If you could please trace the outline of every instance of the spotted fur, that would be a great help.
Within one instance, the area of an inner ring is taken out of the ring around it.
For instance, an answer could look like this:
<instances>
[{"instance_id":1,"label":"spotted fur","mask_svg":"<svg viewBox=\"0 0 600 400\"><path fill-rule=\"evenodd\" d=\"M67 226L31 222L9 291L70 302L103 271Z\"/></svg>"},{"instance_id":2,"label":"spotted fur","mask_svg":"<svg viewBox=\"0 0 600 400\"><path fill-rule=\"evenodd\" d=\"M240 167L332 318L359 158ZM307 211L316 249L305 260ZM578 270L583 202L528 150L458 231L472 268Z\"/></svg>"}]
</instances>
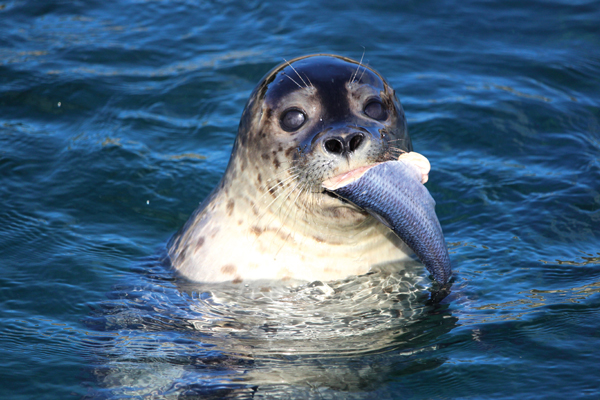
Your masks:
<instances>
[{"instance_id":1,"label":"spotted fur","mask_svg":"<svg viewBox=\"0 0 600 400\"><path fill-rule=\"evenodd\" d=\"M374 218L350 205L323 192L321 185L324 180L355 168L397 158L400 153L413 150L407 131L405 116L393 90L378 73L368 66L347 58L330 55L315 55L296 59L276 67L263 78L251 95L244 110L228 167L220 183L170 242L169 255L173 265L180 274L194 281L239 283L259 279L281 280L287 282L337 279L366 273L373 266L405 259L410 252L405 244ZM281 118L291 108L301 110L306 117L303 126L291 132L283 128ZM376 120L365 114L365 106L371 101L380 101L386 112L386 120ZM332 140L339 140L345 147L344 153L332 153ZM349 149L350 137L359 137L357 148Z\"/></svg>"}]
</instances>

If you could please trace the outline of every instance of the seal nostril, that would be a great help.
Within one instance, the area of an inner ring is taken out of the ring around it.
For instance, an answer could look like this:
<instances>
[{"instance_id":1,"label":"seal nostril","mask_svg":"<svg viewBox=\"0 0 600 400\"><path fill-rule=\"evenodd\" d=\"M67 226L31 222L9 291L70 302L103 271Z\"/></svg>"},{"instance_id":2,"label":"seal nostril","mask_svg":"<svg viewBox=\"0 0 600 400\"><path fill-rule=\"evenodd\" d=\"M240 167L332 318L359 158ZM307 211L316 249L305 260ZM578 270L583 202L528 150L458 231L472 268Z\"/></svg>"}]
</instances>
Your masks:
<instances>
[{"instance_id":1,"label":"seal nostril","mask_svg":"<svg viewBox=\"0 0 600 400\"><path fill-rule=\"evenodd\" d=\"M349 150L352 152L356 150L361 144L363 140L363 135L361 134L356 134L350 141L349 146Z\"/></svg>"},{"instance_id":2,"label":"seal nostril","mask_svg":"<svg viewBox=\"0 0 600 400\"><path fill-rule=\"evenodd\" d=\"M324 144L326 150L331 153L338 154L338 155L342 154L344 150L344 146L340 139L333 138L332 139L328 139Z\"/></svg>"}]
</instances>

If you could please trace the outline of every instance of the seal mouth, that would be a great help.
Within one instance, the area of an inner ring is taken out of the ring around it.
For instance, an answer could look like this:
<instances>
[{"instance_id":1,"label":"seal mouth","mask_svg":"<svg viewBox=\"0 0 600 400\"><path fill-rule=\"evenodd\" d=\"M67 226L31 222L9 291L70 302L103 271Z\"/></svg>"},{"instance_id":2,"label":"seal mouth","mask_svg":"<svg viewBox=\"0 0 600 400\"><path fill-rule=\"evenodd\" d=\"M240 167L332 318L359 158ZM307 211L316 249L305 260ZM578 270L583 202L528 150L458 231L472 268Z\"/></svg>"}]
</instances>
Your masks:
<instances>
[{"instance_id":1,"label":"seal mouth","mask_svg":"<svg viewBox=\"0 0 600 400\"><path fill-rule=\"evenodd\" d=\"M337 175L327 179L322 182L322 186L325 193L338 198L340 198L331 193L331 192L358 180L370 169L382 163L382 162L376 163L354 169ZM410 152L406 153L402 153L397 160L412 164L417 167L421 174L421 183L423 184L428 181L428 175L430 171L430 164L426 157L416 152Z\"/></svg>"},{"instance_id":2,"label":"seal mouth","mask_svg":"<svg viewBox=\"0 0 600 400\"><path fill-rule=\"evenodd\" d=\"M323 189L321 193L339 201L345 206L350 206L353 208L357 207L352 203L336 193L335 190L339 188L347 185L361 178L368 170L381 163L382 162L377 163L357 168L334 176L323 181L321 186Z\"/></svg>"},{"instance_id":3,"label":"seal mouth","mask_svg":"<svg viewBox=\"0 0 600 400\"><path fill-rule=\"evenodd\" d=\"M333 177L329 178L322 182L322 186L328 191L332 191L337 189L340 187L345 186L359 179L365 173L371 168L381 163L376 163L370 165L357 168L337 175Z\"/></svg>"}]
</instances>

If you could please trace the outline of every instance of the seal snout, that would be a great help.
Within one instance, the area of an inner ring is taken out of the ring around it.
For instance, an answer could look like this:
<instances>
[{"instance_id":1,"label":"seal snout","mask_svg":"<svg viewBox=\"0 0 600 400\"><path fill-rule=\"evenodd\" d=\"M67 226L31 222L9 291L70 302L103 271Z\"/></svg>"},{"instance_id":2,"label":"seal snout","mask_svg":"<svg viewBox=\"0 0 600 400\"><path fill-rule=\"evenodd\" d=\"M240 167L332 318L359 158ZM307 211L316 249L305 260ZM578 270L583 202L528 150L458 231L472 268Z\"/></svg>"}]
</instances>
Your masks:
<instances>
[{"instance_id":1,"label":"seal snout","mask_svg":"<svg viewBox=\"0 0 600 400\"><path fill-rule=\"evenodd\" d=\"M344 156L349 154L357 150L363 144L364 140L364 135L359 132L352 132L345 135L335 134L337 135L328 136L323 138L323 146L326 152L336 155L340 156Z\"/></svg>"}]
</instances>

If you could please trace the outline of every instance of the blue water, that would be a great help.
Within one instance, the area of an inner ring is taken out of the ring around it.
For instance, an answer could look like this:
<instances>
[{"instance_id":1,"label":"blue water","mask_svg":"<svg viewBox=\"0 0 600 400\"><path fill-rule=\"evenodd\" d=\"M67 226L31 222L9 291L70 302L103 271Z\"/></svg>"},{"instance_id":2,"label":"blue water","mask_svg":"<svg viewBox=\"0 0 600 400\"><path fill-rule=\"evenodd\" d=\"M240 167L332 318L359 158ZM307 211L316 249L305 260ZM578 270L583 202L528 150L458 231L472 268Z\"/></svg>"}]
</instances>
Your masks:
<instances>
[{"instance_id":1,"label":"blue water","mask_svg":"<svg viewBox=\"0 0 600 400\"><path fill-rule=\"evenodd\" d=\"M0 1L0 350L0 398L366 398L446 399L451 398L600 398L600 53L600 3L596 1L483 1L329 2L303 1L290 3L239 1L14 1ZM211 289L178 281L160 259L167 242L218 181L226 166L245 101L264 73L285 59L320 51L361 58L388 79L404 105L415 150L428 157L433 167L427 187L435 199L456 275L452 293L439 307L427 303L427 273L415 266L422 279L412 286L396 277L369 277L288 293L285 308L275 294L269 299L248 288L228 299L211 296Z\"/></svg>"}]
</instances>

